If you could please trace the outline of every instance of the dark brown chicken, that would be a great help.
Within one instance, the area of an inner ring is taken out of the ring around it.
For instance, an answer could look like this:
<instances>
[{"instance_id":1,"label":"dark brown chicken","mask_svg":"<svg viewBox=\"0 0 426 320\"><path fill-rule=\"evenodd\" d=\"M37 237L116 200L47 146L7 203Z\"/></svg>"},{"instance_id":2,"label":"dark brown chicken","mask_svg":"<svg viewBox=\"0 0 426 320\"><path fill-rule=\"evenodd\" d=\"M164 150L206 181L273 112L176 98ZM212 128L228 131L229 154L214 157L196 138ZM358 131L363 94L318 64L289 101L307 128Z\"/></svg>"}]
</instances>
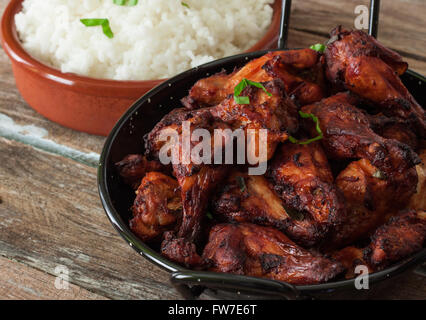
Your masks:
<instances>
[{"instance_id":1,"label":"dark brown chicken","mask_svg":"<svg viewBox=\"0 0 426 320\"><path fill-rule=\"evenodd\" d=\"M155 171L160 172L168 173L172 170L167 166L163 166L160 162L156 161L148 161L145 156L138 154L132 154L127 156L122 160L115 164L119 174L122 178L125 183L131 186L136 190L139 186L143 177L144 177L147 172Z\"/></svg>"},{"instance_id":2,"label":"dark brown chicken","mask_svg":"<svg viewBox=\"0 0 426 320\"><path fill-rule=\"evenodd\" d=\"M352 105L353 101L353 97L346 93L341 93L322 100L318 103L303 107L302 111L306 113L312 113L318 118L324 137L321 141L329 157L336 159L349 159L364 158L370 160L372 164L381 170L391 180L393 175L401 173L413 167L420 162L417 154L407 145L391 139L386 139L376 134L371 128L368 116L361 110ZM316 133L310 121L311 132Z\"/></svg>"},{"instance_id":3,"label":"dark brown chicken","mask_svg":"<svg viewBox=\"0 0 426 320\"><path fill-rule=\"evenodd\" d=\"M425 191L426 171L416 152L425 155L425 113L403 85L399 77L408 67L397 53L383 47L373 38L359 31L346 31L340 27L335 29L324 54L308 49L270 52L227 74L222 72L198 81L182 101L184 108L176 109L165 116L145 138L146 155L130 155L116 165L124 181L138 190L132 210L131 229L144 241L161 241L161 253L170 260L188 268L270 278L298 285L322 283L334 279L346 272L347 279L356 276L355 267L363 264L371 272L378 271L420 250L424 245L426 234ZM262 166L263 171L253 174L253 168ZM172 159L172 165L162 165Z\"/></svg>"},{"instance_id":4,"label":"dark brown chicken","mask_svg":"<svg viewBox=\"0 0 426 320\"><path fill-rule=\"evenodd\" d=\"M218 190L216 197L212 202L212 207L213 211L219 218L237 222L250 222L269 226L273 226L282 230L289 217L283 206L282 201L274 191L272 187L265 177L261 176L251 175L238 171L234 171L224 184L224 186Z\"/></svg>"},{"instance_id":5,"label":"dark brown chicken","mask_svg":"<svg viewBox=\"0 0 426 320\"><path fill-rule=\"evenodd\" d=\"M133 218L130 222L131 230L136 234L144 241L156 240L161 236L164 231L173 230L182 213L182 206L178 183L176 180L159 172L148 172L143 179L137 191L137 195L132 208Z\"/></svg>"},{"instance_id":6,"label":"dark brown chicken","mask_svg":"<svg viewBox=\"0 0 426 320\"><path fill-rule=\"evenodd\" d=\"M350 246L333 253L332 257L343 264L347 271L346 278L352 278L356 275L354 271L356 266L360 265L367 266L369 273L381 270L390 265L412 254L421 250L426 238L426 212L409 210L390 217L388 221L377 229L372 236L369 245L363 248Z\"/></svg>"},{"instance_id":7,"label":"dark brown chicken","mask_svg":"<svg viewBox=\"0 0 426 320\"><path fill-rule=\"evenodd\" d=\"M328 244L328 247L342 247L366 236L386 220L386 215L390 212L394 212L406 206L409 200L416 190L417 178L417 174L414 167L393 176L393 180L388 179L379 169L371 164L371 162L365 159L350 163L348 167L341 172L336 179L336 186L344 195L347 211L345 218L339 226Z\"/></svg>"},{"instance_id":8,"label":"dark brown chicken","mask_svg":"<svg viewBox=\"0 0 426 320\"><path fill-rule=\"evenodd\" d=\"M195 267L192 263L197 264L201 261L197 253L197 245L202 235L202 224L209 197L225 176L228 169L227 166L218 166L201 163L197 164L193 163L189 153L187 158L183 147L189 138L190 151L197 143L190 138L195 129L205 129L211 133L211 156L215 153L216 144L213 140L213 130L219 128L224 129L229 127L218 119L213 117L207 108L194 111L183 109L176 109L161 120L146 138L146 152L149 157L160 158L163 147L169 149L167 153L176 157L173 161L173 171L179 185L183 210L182 219L177 235L169 232L162 244L162 253L173 261L180 263L189 267ZM172 132L175 136L170 140L166 141L161 135ZM186 121L188 133L184 133L183 122ZM209 163L213 163L211 157Z\"/></svg>"},{"instance_id":9,"label":"dark brown chicken","mask_svg":"<svg viewBox=\"0 0 426 320\"><path fill-rule=\"evenodd\" d=\"M325 52L327 78L336 86L340 85L378 106L385 115L410 121L417 134L424 138L426 134L426 115L424 109L418 104L398 77L406 71L408 66L397 53L384 47L372 37L361 31L349 31L339 27L331 31L331 40Z\"/></svg>"},{"instance_id":10,"label":"dark brown chicken","mask_svg":"<svg viewBox=\"0 0 426 320\"><path fill-rule=\"evenodd\" d=\"M335 188L332 173L327 159L319 143L315 142L306 145L287 143L280 147L269 167L268 175L272 180L275 189L283 200L288 212L295 211L302 216L298 219L293 218L286 227L286 233L295 241L306 246L317 244L326 237L327 233L333 230L340 222L345 214L343 199L339 191Z\"/></svg>"},{"instance_id":11,"label":"dark brown chicken","mask_svg":"<svg viewBox=\"0 0 426 320\"><path fill-rule=\"evenodd\" d=\"M369 120L371 127L374 131L376 133L382 137L388 139L393 139L405 144L411 147L411 149L416 151L421 145L421 140L415 133L412 129L408 121L402 120L395 118L391 118L387 117L382 114L378 114L376 115L368 115Z\"/></svg>"},{"instance_id":12,"label":"dark brown chicken","mask_svg":"<svg viewBox=\"0 0 426 320\"><path fill-rule=\"evenodd\" d=\"M278 230L268 227L263 227L247 223L240 224L220 224L213 227L210 233L209 241L204 250L203 257L211 264L210 271L223 272L270 278L296 284L311 284L325 282L335 277L343 271L342 266L338 263L299 247Z\"/></svg>"},{"instance_id":13,"label":"dark brown chicken","mask_svg":"<svg viewBox=\"0 0 426 320\"><path fill-rule=\"evenodd\" d=\"M298 125L297 108L284 92L283 83L278 79L273 81L264 83L265 89L269 92L270 96L261 89L249 85L240 95L249 97L250 104L237 104L232 94L215 107L210 108L210 111L213 116L220 119L227 124L233 129L243 129L246 139L248 159L254 159L260 156L259 144L261 143L260 132L262 129L267 131L266 152L265 160L269 160L274 153L278 143L288 140L288 134L297 131ZM250 139L250 130L253 132L252 139Z\"/></svg>"},{"instance_id":14,"label":"dark brown chicken","mask_svg":"<svg viewBox=\"0 0 426 320\"><path fill-rule=\"evenodd\" d=\"M250 61L243 67L228 75L224 72L219 73L207 78L199 80L192 88L188 96L182 100L183 104L188 108L193 109L203 107L216 105L223 101L228 95L233 93L236 85L245 78L252 81L261 82L270 81L274 79L280 79L284 82L287 95L294 95L297 101L302 105L317 101L324 96L322 78L322 67L319 60L320 56L316 51L309 49L302 49L300 50L277 51L268 53L260 58ZM277 58L273 64L264 65L268 62L272 62L273 58Z\"/></svg>"},{"instance_id":15,"label":"dark brown chicken","mask_svg":"<svg viewBox=\"0 0 426 320\"><path fill-rule=\"evenodd\" d=\"M370 245L364 252L365 259L377 270L382 269L390 264L421 250L426 238L426 211L406 211L390 218L386 224L377 229L372 237Z\"/></svg>"}]
</instances>

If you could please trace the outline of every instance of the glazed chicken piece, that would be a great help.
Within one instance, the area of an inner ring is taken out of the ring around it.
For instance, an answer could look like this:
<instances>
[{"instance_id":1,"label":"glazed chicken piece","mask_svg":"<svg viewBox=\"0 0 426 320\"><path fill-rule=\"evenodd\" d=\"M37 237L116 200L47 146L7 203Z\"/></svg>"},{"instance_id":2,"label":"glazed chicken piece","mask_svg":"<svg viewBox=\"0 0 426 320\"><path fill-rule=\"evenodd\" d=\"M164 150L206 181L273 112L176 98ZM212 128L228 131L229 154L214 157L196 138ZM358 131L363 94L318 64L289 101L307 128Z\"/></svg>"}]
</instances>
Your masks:
<instances>
[{"instance_id":1,"label":"glazed chicken piece","mask_svg":"<svg viewBox=\"0 0 426 320\"><path fill-rule=\"evenodd\" d=\"M289 219L289 217L283 206L283 202L273 190L273 188L264 176L249 175L238 171L234 171L227 180L223 187L219 189L216 196L211 205L214 213L220 218L232 222L251 222L257 224L275 227L282 230Z\"/></svg>"},{"instance_id":2,"label":"glazed chicken piece","mask_svg":"<svg viewBox=\"0 0 426 320\"><path fill-rule=\"evenodd\" d=\"M297 106L288 98L283 89L283 83L279 79L264 83L265 89L269 92L270 96L261 89L249 85L240 95L249 97L250 104L237 104L233 96L228 97L218 105L210 109L213 116L220 119L227 124L233 129L243 129L247 140L247 153L253 160L260 155L259 145L260 141L260 130L264 129L268 132L265 161L270 159L274 153L278 143L286 141L289 133L297 131L298 127ZM254 132L254 139L250 140L249 129Z\"/></svg>"},{"instance_id":3,"label":"glazed chicken piece","mask_svg":"<svg viewBox=\"0 0 426 320\"><path fill-rule=\"evenodd\" d=\"M130 228L138 237L144 241L151 241L158 240L164 231L169 230L173 230L182 213L182 206L178 183L176 180L159 172L148 172L142 180L141 184L136 192L137 196L132 207L133 217L130 221Z\"/></svg>"},{"instance_id":4,"label":"glazed chicken piece","mask_svg":"<svg viewBox=\"0 0 426 320\"><path fill-rule=\"evenodd\" d=\"M400 174L413 167L420 162L417 154L407 145L391 139L386 139L376 134L371 128L368 116L361 110L352 105L353 99L348 93L340 93L325 99L318 103L303 107L302 111L306 113L312 113L318 118L324 137L321 141L324 148L328 156L335 159L358 159L362 158L367 159L391 180L394 175ZM307 123L314 135L316 133L311 122Z\"/></svg>"},{"instance_id":5,"label":"glazed chicken piece","mask_svg":"<svg viewBox=\"0 0 426 320\"><path fill-rule=\"evenodd\" d=\"M344 220L336 229L331 239L327 243L325 247L334 248L344 246L366 237L385 221L386 217L389 212L394 212L405 207L411 197L416 192L417 176L415 168L411 168L397 175L393 175L393 180L388 179L379 169L371 164L366 158L350 163L347 168L340 173L336 179L336 186L344 195L346 207L346 214Z\"/></svg>"},{"instance_id":6,"label":"glazed chicken piece","mask_svg":"<svg viewBox=\"0 0 426 320\"><path fill-rule=\"evenodd\" d=\"M426 115L424 110L416 101L401 81L398 75L402 75L408 67L407 63L403 62L401 56L395 52L382 46L377 40L361 31L348 31L339 26L331 32L331 40L325 52L326 68L326 74L329 80L337 86L341 85L365 99L380 107L385 115L410 121L419 136L424 138L426 134Z\"/></svg>"},{"instance_id":7,"label":"glazed chicken piece","mask_svg":"<svg viewBox=\"0 0 426 320\"><path fill-rule=\"evenodd\" d=\"M218 166L200 163L195 165L191 158L187 159L183 148L186 139L190 137L184 137L182 123L187 120L188 134L192 134L196 129L205 129L209 131L213 140L213 129L224 129L229 127L225 124L211 115L209 110L203 109L192 111L184 109L175 109L161 120L146 138L146 152L150 157L161 158L161 151L164 147L168 151L166 154L170 154L176 157L173 161L173 171L179 185L183 210L182 219L177 234L171 232L165 233L165 238L162 244L162 253L173 261L189 267L196 267L202 262L197 252L197 245L200 240L203 220L209 197L217 186L225 177L228 167L223 165ZM175 137L167 141L162 135L173 132ZM212 156L216 149L215 141L211 141ZM190 142L191 150L196 144L192 139Z\"/></svg>"},{"instance_id":8,"label":"glazed chicken piece","mask_svg":"<svg viewBox=\"0 0 426 320\"><path fill-rule=\"evenodd\" d=\"M400 260L412 254L421 250L424 244L426 237L426 211L420 211L416 212L412 210L401 213L393 217L384 225L377 229L371 239L371 243L364 252L365 259L378 271L388 266L392 263Z\"/></svg>"},{"instance_id":9,"label":"glazed chicken piece","mask_svg":"<svg viewBox=\"0 0 426 320\"><path fill-rule=\"evenodd\" d=\"M188 96L181 101L188 108L193 109L204 107L217 105L234 92L234 88L245 78L252 81L261 82L266 82L278 77L285 83L286 92L289 96L293 94L299 99L301 105L317 101L319 95L322 91L322 85L317 83L321 78L323 72L322 66L318 67L320 63L320 55L316 51L309 49L303 49L299 50L294 50L270 52L260 58L250 61L246 65L230 74L223 72L214 75L210 77L199 80L191 89ZM272 60L276 57L279 57L279 61L272 66L267 68L263 68L267 62ZM323 97L322 93L319 99ZM312 72L308 71L312 68Z\"/></svg>"},{"instance_id":10,"label":"glazed chicken piece","mask_svg":"<svg viewBox=\"0 0 426 320\"><path fill-rule=\"evenodd\" d=\"M367 267L369 273L375 272L384 269L392 264L421 250L424 244L426 237L426 212L420 211L409 210L390 217L387 222L378 228L372 236L370 242L365 248L361 248L350 246L333 253L332 257L343 264L347 272L345 277L349 279L356 276L355 271L356 266L362 265Z\"/></svg>"},{"instance_id":11,"label":"glazed chicken piece","mask_svg":"<svg viewBox=\"0 0 426 320\"><path fill-rule=\"evenodd\" d=\"M115 165L120 175L125 183L129 185L134 189L138 189L142 179L147 172L154 171L166 173L170 173L170 168L166 166L163 166L160 162L156 161L148 161L144 155L138 154L132 154L127 156L121 161L116 163Z\"/></svg>"},{"instance_id":12,"label":"glazed chicken piece","mask_svg":"<svg viewBox=\"0 0 426 320\"><path fill-rule=\"evenodd\" d=\"M240 224L223 224L215 225L210 232L209 241L204 250L203 257L211 264L210 271L221 272L275 279L297 285L322 283L334 278L343 271L343 267L338 263L319 255L308 251L298 246L277 229L246 223Z\"/></svg>"},{"instance_id":13,"label":"glazed chicken piece","mask_svg":"<svg viewBox=\"0 0 426 320\"><path fill-rule=\"evenodd\" d=\"M369 273L374 272L373 268L364 260L364 248L360 248L353 246L349 246L335 252L331 255L333 259L341 263L346 270L345 277L347 279L351 279L360 274L355 272L356 266L361 265L367 267Z\"/></svg>"},{"instance_id":14,"label":"glazed chicken piece","mask_svg":"<svg viewBox=\"0 0 426 320\"><path fill-rule=\"evenodd\" d=\"M376 133L382 137L388 139L393 139L410 146L412 150L417 150L421 144L421 140L419 140L415 133L412 129L408 121L392 118L387 117L382 114L376 115L368 115L369 120L371 127L374 131Z\"/></svg>"},{"instance_id":15,"label":"glazed chicken piece","mask_svg":"<svg viewBox=\"0 0 426 320\"><path fill-rule=\"evenodd\" d=\"M295 101L301 106L319 101L325 97L325 91L323 65L319 62L303 73L294 68L286 63L284 59L280 56L275 56L274 58L267 61L263 67L264 70L273 78L281 79L285 85L285 91L289 96L294 97Z\"/></svg>"},{"instance_id":16,"label":"glazed chicken piece","mask_svg":"<svg viewBox=\"0 0 426 320\"><path fill-rule=\"evenodd\" d=\"M306 145L287 143L282 145L274 157L269 168L268 175L273 182L275 190L283 200L288 212L295 211L301 215L301 220L292 219L284 231L296 242L306 246L317 244L326 237L327 233L334 229L340 222L345 214L345 209L342 195L334 186L333 176L327 159L319 142L314 142Z\"/></svg>"}]
</instances>

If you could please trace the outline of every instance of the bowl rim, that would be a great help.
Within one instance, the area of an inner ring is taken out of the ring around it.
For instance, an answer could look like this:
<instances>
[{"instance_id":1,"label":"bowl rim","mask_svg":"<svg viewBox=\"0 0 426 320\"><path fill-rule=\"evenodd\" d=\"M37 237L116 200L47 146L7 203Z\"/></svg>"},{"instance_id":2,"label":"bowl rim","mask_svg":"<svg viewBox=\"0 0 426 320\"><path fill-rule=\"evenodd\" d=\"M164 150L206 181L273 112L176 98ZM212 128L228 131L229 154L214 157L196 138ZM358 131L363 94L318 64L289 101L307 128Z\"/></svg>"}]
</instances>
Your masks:
<instances>
[{"instance_id":1,"label":"bowl rim","mask_svg":"<svg viewBox=\"0 0 426 320\"><path fill-rule=\"evenodd\" d=\"M139 239L130 229L115 209L109 194L106 176L107 174L107 162L112 147L118 134L122 129L125 124L144 104L149 99L165 88L186 77L193 72L199 72L199 69L220 65L226 61L250 56L252 57L257 54L261 55L274 50L264 50L247 54L239 54L210 62L184 72L173 77L154 88L137 100L122 116L111 131L106 140L100 156L97 177L98 190L103 208L109 220L119 234L136 252L149 261L171 273L180 272L196 272L173 263ZM421 263L426 261L426 247L422 250L398 262L383 270L369 274L369 283L372 284L385 280ZM304 293L316 293L345 288L355 290L355 278L310 285L291 285L297 292ZM411 70L407 70L406 74L415 78L422 83L426 83L425 77ZM255 279L259 283L262 279L266 281L272 281L268 279L247 276L241 276L248 281ZM217 274L223 277L223 274ZM206 272L214 274L214 272ZM275 281L282 282L277 280L271 280Z\"/></svg>"},{"instance_id":2,"label":"bowl rim","mask_svg":"<svg viewBox=\"0 0 426 320\"><path fill-rule=\"evenodd\" d=\"M71 86L76 89L83 89L86 91L91 88L97 90L101 89L103 94L112 95L120 94L120 90L125 89L131 89L140 91L141 87L155 87L169 78L146 80L119 80L96 78L80 75L73 73L64 73L57 69L46 64L31 56L22 46L18 38L15 25L15 14L19 12L22 8L22 2L25 0L11 0L4 11L1 21L0 30L0 36L3 48L12 61L36 73L43 78L57 83L60 85ZM242 54L266 49L271 46L274 41L277 41L278 37L279 28L275 27L280 24L282 1L277 0L271 5L274 11L271 22L263 37L253 46Z\"/></svg>"}]
</instances>

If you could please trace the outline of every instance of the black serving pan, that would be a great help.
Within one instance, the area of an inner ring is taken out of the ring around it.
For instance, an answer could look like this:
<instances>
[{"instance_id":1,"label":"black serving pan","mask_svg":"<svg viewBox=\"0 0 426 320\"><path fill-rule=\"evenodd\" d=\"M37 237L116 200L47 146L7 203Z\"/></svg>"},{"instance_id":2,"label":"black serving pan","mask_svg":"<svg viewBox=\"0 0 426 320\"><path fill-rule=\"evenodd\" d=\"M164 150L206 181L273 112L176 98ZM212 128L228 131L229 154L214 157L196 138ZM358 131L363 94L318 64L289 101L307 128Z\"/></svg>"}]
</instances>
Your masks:
<instances>
[{"instance_id":1,"label":"black serving pan","mask_svg":"<svg viewBox=\"0 0 426 320\"><path fill-rule=\"evenodd\" d=\"M101 155L98 173L98 186L101 200L108 217L113 225L126 242L142 256L171 273L171 281L178 291L186 298L193 299L200 296L227 299L258 299L347 298L366 298L375 291L391 284L390 279L426 261L426 249L384 270L369 275L369 290L356 290L354 279L337 281L315 285L294 286L283 282L259 278L218 273L189 270L171 262L160 254L157 248L151 247L144 243L129 229L128 222L131 214L129 209L134 199L134 192L122 182L113 165L129 154L144 153L144 135L149 132L161 118L175 108L181 106L179 100L187 95L189 90L196 81L225 69L229 73L236 67L243 66L247 61L264 55L267 51L251 53L232 56L208 63L180 74L156 87L139 99L119 120L108 137ZM421 105L426 105L426 96L424 92L426 84L426 78L410 70L402 76L403 82ZM283 19L279 47L284 48L287 34L291 0L283 1ZM371 5L370 34L377 35L377 28L379 1L372 0Z\"/></svg>"}]
</instances>

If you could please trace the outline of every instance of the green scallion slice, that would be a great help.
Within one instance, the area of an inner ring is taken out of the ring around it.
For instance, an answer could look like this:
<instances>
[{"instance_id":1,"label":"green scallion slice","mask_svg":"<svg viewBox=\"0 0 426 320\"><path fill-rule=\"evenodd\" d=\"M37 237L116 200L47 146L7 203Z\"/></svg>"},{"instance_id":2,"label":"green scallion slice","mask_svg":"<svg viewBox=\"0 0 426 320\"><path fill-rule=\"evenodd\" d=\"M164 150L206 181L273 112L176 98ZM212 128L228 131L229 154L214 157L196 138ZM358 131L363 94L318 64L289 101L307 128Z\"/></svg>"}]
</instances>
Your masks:
<instances>
[{"instance_id":1,"label":"green scallion slice","mask_svg":"<svg viewBox=\"0 0 426 320\"><path fill-rule=\"evenodd\" d=\"M110 27L109 20L107 19L80 19L80 20L85 26L89 27L98 26L102 26L103 33L109 38L113 38L115 36L114 35Z\"/></svg>"}]
</instances>

